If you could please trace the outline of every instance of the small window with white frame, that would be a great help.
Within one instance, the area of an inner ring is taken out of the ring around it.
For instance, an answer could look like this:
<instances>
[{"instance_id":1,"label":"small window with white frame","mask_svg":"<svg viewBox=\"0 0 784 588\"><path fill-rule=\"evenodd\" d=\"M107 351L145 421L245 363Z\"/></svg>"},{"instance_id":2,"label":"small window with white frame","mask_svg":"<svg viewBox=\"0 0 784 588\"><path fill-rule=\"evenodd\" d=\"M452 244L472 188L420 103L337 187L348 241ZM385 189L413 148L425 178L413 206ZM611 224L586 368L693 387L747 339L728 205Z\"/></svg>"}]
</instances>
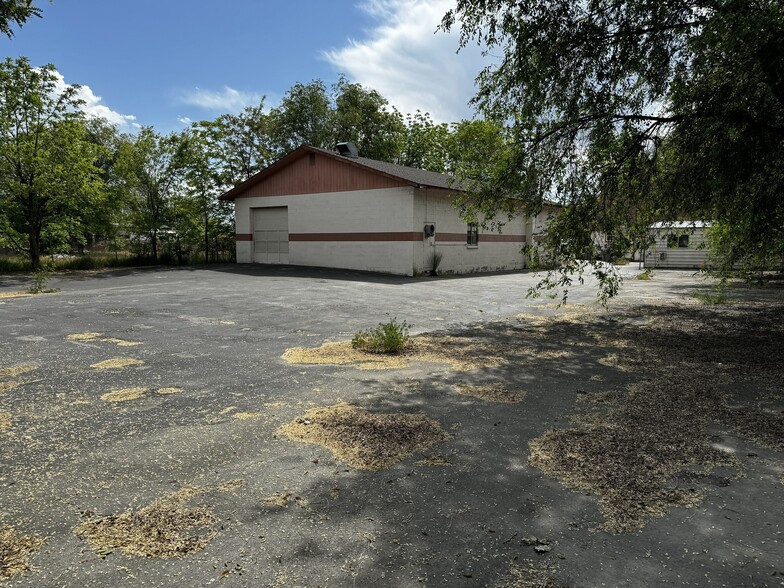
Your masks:
<instances>
[{"instance_id":1,"label":"small window with white frame","mask_svg":"<svg viewBox=\"0 0 784 588\"><path fill-rule=\"evenodd\" d=\"M475 223L467 223L467 235L466 246L478 247L478 236L479 234L478 229L478 225Z\"/></svg>"}]
</instances>

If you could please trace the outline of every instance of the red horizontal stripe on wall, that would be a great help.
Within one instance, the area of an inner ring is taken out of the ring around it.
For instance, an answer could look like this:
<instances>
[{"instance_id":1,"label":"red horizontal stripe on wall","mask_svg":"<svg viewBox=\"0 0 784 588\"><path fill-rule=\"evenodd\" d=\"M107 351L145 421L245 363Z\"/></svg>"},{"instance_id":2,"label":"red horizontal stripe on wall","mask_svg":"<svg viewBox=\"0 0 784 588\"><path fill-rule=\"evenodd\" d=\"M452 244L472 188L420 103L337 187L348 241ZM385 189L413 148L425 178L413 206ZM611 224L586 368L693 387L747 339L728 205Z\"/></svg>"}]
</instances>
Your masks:
<instances>
[{"instance_id":1,"label":"red horizontal stripe on wall","mask_svg":"<svg viewBox=\"0 0 784 588\"><path fill-rule=\"evenodd\" d=\"M514 235L492 234L479 234L479 243L486 242L526 242L526 235Z\"/></svg>"},{"instance_id":2,"label":"red horizontal stripe on wall","mask_svg":"<svg viewBox=\"0 0 784 588\"><path fill-rule=\"evenodd\" d=\"M436 232L436 241L445 242L461 242L465 243L467 238L467 233L452 233Z\"/></svg>"},{"instance_id":3,"label":"red horizontal stripe on wall","mask_svg":"<svg viewBox=\"0 0 784 588\"><path fill-rule=\"evenodd\" d=\"M423 234L419 232L368 232L364 233L289 233L289 241L312 242L356 242L360 241L373 242L385 241L390 242L415 242L423 240ZM519 235L479 234L479 242L526 242L526 235ZM461 243L466 241L466 233L436 233L436 241ZM253 241L253 234L235 234L236 241Z\"/></svg>"},{"instance_id":4,"label":"red horizontal stripe on wall","mask_svg":"<svg viewBox=\"0 0 784 588\"><path fill-rule=\"evenodd\" d=\"M479 243L488 242L516 242L514 243L526 242L526 235L507 235L491 233L479 233ZM436 241L445 242L466 242L467 238L467 233L440 233L436 232Z\"/></svg>"},{"instance_id":5,"label":"red horizontal stripe on wall","mask_svg":"<svg viewBox=\"0 0 784 588\"><path fill-rule=\"evenodd\" d=\"M293 233L289 234L289 241L312 241L329 242L370 241L374 242L383 241L397 241L412 242L424 240L422 232L366 232L364 233Z\"/></svg>"}]
</instances>

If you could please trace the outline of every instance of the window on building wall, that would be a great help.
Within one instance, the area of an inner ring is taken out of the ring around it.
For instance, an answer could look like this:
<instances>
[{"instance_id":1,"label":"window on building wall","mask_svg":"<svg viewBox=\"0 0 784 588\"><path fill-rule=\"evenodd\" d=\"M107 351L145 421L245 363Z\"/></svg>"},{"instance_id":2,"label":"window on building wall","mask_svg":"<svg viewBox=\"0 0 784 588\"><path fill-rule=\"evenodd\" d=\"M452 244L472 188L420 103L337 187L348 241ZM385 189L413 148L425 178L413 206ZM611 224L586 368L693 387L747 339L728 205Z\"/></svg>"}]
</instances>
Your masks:
<instances>
[{"instance_id":1,"label":"window on building wall","mask_svg":"<svg viewBox=\"0 0 784 588\"><path fill-rule=\"evenodd\" d=\"M689 234L674 235L676 234L671 234L667 236L667 246L670 248L688 248L689 244Z\"/></svg>"},{"instance_id":2,"label":"window on building wall","mask_svg":"<svg viewBox=\"0 0 784 588\"><path fill-rule=\"evenodd\" d=\"M466 244L469 246L478 246L478 225L475 223L467 223L467 239Z\"/></svg>"}]
</instances>

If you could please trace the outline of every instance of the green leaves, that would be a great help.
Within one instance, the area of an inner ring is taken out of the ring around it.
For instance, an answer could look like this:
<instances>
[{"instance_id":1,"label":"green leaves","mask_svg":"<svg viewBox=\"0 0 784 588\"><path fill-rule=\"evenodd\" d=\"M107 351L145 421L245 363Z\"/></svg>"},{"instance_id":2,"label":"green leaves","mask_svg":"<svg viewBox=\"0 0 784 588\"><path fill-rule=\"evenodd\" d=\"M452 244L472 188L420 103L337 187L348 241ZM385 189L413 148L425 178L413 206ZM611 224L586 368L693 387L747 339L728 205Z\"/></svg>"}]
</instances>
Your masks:
<instances>
[{"instance_id":1,"label":"green leaves","mask_svg":"<svg viewBox=\"0 0 784 588\"><path fill-rule=\"evenodd\" d=\"M12 25L22 26L28 20L33 17L41 17L41 10L33 4L33 0L3 0L0 4L0 32L10 38L14 35Z\"/></svg>"},{"instance_id":2,"label":"green leaves","mask_svg":"<svg viewBox=\"0 0 784 588\"><path fill-rule=\"evenodd\" d=\"M103 183L95 163L102 155L101 147L88 140L84 119L77 107L81 104L76 98L76 87L70 85L58 91L54 67L49 65L34 69L26 58L9 59L0 63L0 243L27 254L36 269L42 252L61 252L69 243L83 241L85 220L104 198Z\"/></svg>"},{"instance_id":3,"label":"green leaves","mask_svg":"<svg viewBox=\"0 0 784 588\"><path fill-rule=\"evenodd\" d=\"M569 268L571 258L594 263L618 253L598 243L626 244L632 250L646 247L652 222L683 219L715 220L728 227L735 245L719 247L713 254L718 268L726 273L740 259L775 260L782 250L784 219L784 56L784 8L777 1L718 3L638 0L573 2L565 0L460 0L441 22L444 29L460 26L463 45L476 41L499 59L479 74L475 104L488 118L509 126L509 155L497 162L497 172L481 175L471 169L457 168L462 178L471 180L468 202L484 214L508 215L511 207L529 212L545 199L557 200L567 209L550 228L547 244L551 258Z\"/></svg>"}]
</instances>

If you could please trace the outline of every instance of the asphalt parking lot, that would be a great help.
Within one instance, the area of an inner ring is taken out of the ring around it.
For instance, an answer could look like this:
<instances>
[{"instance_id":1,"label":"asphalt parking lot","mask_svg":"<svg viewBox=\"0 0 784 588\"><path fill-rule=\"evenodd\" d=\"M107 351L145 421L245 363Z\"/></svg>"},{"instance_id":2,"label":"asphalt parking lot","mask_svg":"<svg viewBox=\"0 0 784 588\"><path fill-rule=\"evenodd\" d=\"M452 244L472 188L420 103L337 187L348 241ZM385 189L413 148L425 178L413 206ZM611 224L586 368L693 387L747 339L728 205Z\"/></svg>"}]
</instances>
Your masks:
<instances>
[{"instance_id":1,"label":"asphalt parking lot","mask_svg":"<svg viewBox=\"0 0 784 588\"><path fill-rule=\"evenodd\" d=\"M510 323L525 330L525 317L550 317L559 313L550 300L527 300L524 293L538 278L528 273L417 279L315 269L218 266L208 269L152 269L58 275L50 281L60 293L0 299L0 370L26 369L18 375L8 371L0 403L7 424L0 432L0 526L45 539L25 570L5 580L5 586L503 586L784 585L781 505L784 501L784 460L781 448L765 447L720 428L710 433L741 458L743 474L700 486L706 496L697 508L674 508L632 533L611 534L599 529L602 517L596 497L564 485L528 463L529 442L547 430L567 426L579 395L621 389L646 377L644 364L638 372L596 362L608 354L597 342L534 361L458 373L441 364L414 362L400 370L368 371L348 365L291 365L280 358L287 349L350 339L354 332L394 318L413 324L412 333L491 333ZM313 408L346 402L371 410L422 413L438 421L451 438L389 468L374 473L349 468L323 446L295 443L276 434L279 427ZM195 489L193 502L211 510L200 547L173 559L139 556L114 546L99 548L74 531L82 522L139 509L185 488ZM631 280L608 312L598 308L591 281L570 291L570 301L610 330L618 320L638 321L634 308L690 303L688 320L698 320L700 311L688 292L705 287L704 279L689 272L658 272L650 282ZM527 397L517 404L492 404L449 392L456 382L479 383L493 379L526 389ZM760 308L782 308L782 290L739 293ZM764 384L765 411L781 420L781 380ZM26 289L25 278L0 275L0 294ZM781 362L780 329L770 334L775 347L760 351L774 364ZM540 330L536 336L558 346L558 333L569 336L569 324L549 334ZM758 402L751 384L743 388L745 402ZM519 339L497 339L498 346L514 346Z\"/></svg>"}]
</instances>

